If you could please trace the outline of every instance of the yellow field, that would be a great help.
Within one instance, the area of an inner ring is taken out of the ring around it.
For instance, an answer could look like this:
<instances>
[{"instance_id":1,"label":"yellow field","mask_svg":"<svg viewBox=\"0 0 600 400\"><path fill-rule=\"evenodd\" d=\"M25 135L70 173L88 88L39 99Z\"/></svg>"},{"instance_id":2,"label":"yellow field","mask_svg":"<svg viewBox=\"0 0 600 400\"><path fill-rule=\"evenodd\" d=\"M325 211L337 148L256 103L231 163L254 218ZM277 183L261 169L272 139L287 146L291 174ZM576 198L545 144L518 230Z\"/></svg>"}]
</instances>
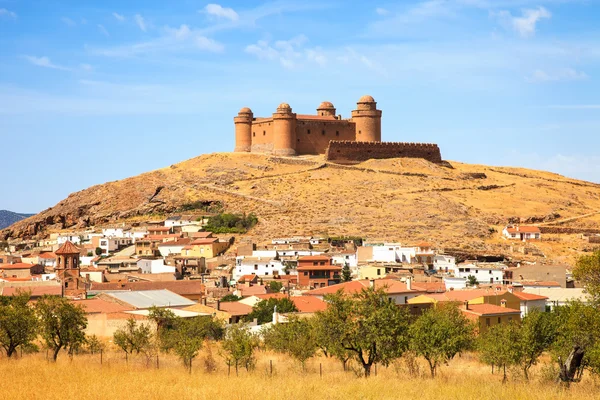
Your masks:
<instances>
[{"instance_id":1,"label":"yellow field","mask_svg":"<svg viewBox=\"0 0 600 400\"><path fill-rule=\"evenodd\" d=\"M438 377L433 380L424 376L411 378L406 372L405 364L401 362L388 368L378 366L377 375L367 379L358 377L352 372L344 372L340 363L322 358L311 360L307 365L307 371L303 372L299 364L279 355L261 353L255 370L249 373L242 369L237 377L232 367L230 377L223 359L213 350L218 370L209 374L205 369L204 355L197 358L191 375L172 357L161 356L158 370L153 359L150 366L142 356L135 357L127 365L120 353L105 354L102 366L98 355L75 356L71 362L63 353L56 364L47 362L44 354L30 355L14 360L0 359L0 399L75 399L79 400L98 399L178 399L363 399L459 399L463 400L508 399L514 400L527 399L600 399L600 387L590 377L567 390L544 380L541 366L534 370L531 383L512 378L507 384L501 384L501 374L490 374L490 368L482 365L468 355L451 362L449 366L443 366ZM421 375L428 374L425 365L420 364ZM269 360L273 361L273 377L269 373ZM323 377L318 371L322 363Z\"/></svg>"}]
</instances>

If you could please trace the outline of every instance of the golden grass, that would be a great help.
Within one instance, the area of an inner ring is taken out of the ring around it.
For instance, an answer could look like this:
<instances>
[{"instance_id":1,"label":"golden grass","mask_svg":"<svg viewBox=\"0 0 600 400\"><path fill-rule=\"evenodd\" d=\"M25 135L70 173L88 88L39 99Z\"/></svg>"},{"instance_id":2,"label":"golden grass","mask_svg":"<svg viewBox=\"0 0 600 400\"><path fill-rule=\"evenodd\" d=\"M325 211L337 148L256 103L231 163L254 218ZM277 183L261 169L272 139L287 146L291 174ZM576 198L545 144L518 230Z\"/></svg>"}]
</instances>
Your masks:
<instances>
[{"instance_id":1,"label":"golden grass","mask_svg":"<svg viewBox=\"0 0 600 400\"><path fill-rule=\"evenodd\" d=\"M280 355L261 353L255 370L249 373L242 369L237 377L233 368L229 377L226 365L214 349L214 356L218 366L217 372L207 373L204 369L203 356L197 358L190 376L173 356L161 356L159 370L154 364L147 366L144 358L136 357L126 364L120 353L104 354L104 362L101 366L98 355L77 356L71 361L63 353L56 364L46 362L44 354L30 355L14 360L0 359L0 399L133 399L178 399L355 399L459 399L463 400L508 399L520 400L555 399L600 399L600 388L590 379L566 389L540 379L541 371L537 369L531 382L514 380L502 385L500 374L491 375L489 367L480 364L467 355L441 368L439 376L434 380L424 377L412 378L407 376L401 366L379 367L376 376L366 379L357 377L353 372L344 372L338 362L321 358L311 360L307 365L307 371L303 372L298 364ZM269 375L269 360L274 364L274 376ZM319 363L323 366L323 378L319 374ZM421 371L426 372L425 366L421 364Z\"/></svg>"}]
</instances>

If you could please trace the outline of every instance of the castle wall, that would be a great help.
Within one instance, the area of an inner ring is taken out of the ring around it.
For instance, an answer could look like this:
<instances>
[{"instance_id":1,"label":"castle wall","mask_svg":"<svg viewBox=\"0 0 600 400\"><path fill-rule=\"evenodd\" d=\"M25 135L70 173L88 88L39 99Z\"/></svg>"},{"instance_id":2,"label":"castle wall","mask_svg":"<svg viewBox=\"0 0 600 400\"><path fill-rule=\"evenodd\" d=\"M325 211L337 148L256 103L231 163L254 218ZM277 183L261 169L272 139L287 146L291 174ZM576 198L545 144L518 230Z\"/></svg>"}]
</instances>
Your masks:
<instances>
[{"instance_id":1,"label":"castle wall","mask_svg":"<svg viewBox=\"0 0 600 400\"><path fill-rule=\"evenodd\" d=\"M262 119L253 121L252 126L252 141L251 152L259 152L272 153L274 146L274 136L273 131L274 121L270 118L266 118Z\"/></svg>"},{"instance_id":2,"label":"castle wall","mask_svg":"<svg viewBox=\"0 0 600 400\"><path fill-rule=\"evenodd\" d=\"M297 154L324 154L331 140L336 140L351 141L355 140L355 124L348 120L306 120L298 119L296 127L296 148Z\"/></svg>"},{"instance_id":3,"label":"castle wall","mask_svg":"<svg viewBox=\"0 0 600 400\"><path fill-rule=\"evenodd\" d=\"M327 149L326 156L326 160L342 163L354 163L374 159L398 158L402 157L413 158L422 158L431 162L438 163L442 161L441 153L439 148L436 144L416 143L375 142L374 142L331 141Z\"/></svg>"}]
</instances>

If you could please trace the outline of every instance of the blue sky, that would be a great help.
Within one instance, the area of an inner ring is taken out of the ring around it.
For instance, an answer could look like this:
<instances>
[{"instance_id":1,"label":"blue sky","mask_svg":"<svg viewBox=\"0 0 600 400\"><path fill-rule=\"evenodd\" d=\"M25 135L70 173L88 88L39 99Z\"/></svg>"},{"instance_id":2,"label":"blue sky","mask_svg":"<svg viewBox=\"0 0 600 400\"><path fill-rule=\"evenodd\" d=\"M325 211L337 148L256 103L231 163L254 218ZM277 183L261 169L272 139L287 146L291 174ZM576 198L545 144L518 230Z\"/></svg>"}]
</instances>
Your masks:
<instances>
[{"instance_id":1,"label":"blue sky","mask_svg":"<svg viewBox=\"0 0 600 400\"><path fill-rule=\"evenodd\" d=\"M284 100L300 113L313 113L322 100L332 101L342 115L348 117L358 98L367 93L374 96L383 112L383 139L389 141L422 141L439 143L444 159L473 163L518 166L547 170L600 183L600 23L599 1L509 0L343 1L339 0L237 1L214 3L203 1L40 1L0 0L0 139L4 169L0 208L23 212L38 212L57 203L71 192L159 168L205 153L231 151L234 143L233 117L241 106L250 106L257 116L268 115Z\"/></svg>"}]
</instances>

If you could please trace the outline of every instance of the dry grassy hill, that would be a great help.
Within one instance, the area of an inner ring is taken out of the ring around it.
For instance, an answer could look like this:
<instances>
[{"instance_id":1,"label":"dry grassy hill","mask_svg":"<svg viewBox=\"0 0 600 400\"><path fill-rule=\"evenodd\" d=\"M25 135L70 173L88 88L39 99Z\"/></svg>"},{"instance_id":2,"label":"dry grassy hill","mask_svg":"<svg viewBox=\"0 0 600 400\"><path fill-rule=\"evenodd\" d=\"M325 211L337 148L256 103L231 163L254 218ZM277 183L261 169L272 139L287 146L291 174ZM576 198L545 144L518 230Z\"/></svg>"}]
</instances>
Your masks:
<instances>
[{"instance_id":1,"label":"dry grassy hill","mask_svg":"<svg viewBox=\"0 0 600 400\"><path fill-rule=\"evenodd\" d=\"M281 158L245 153L216 153L202 156L165 168L123 180L95 186L73 194L55 206L35 216L19 222L3 232L4 237L30 237L43 235L53 230L107 224L117 221L145 219L180 212L182 205L198 201L221 202L229 212L255 212L261 221L248 235L250 239L261 241L277 236L302 235L358 235L372 239L396 240L406 243L428 240L441 247L465 249L484 252L510 252L510 243L500 238L501 227L509 221L524 221L543 224L558 224L562 227L597 228L600 220L600 185L568 178L552 173L515 168L492 167L451 162L446 165L436 165L420 159L371 160L354 166L343 166L327 163L320 157L294 158ZM535 245L540 252L558 261L570 261L579 253L588 249L589 245L575 234L567 235L544 235L547 240Z\"/></svg>"}]
</instances>

